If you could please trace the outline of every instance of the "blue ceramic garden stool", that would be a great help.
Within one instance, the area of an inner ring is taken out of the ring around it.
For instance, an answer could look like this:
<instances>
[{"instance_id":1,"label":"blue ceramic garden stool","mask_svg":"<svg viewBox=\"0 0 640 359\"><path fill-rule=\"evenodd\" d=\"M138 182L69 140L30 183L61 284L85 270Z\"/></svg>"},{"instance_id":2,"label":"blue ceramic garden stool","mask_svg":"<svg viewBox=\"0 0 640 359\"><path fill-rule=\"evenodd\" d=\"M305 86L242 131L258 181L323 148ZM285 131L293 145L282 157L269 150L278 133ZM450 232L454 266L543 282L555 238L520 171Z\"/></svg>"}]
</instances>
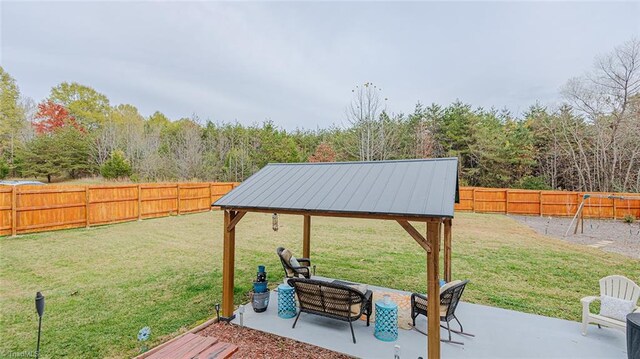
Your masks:
<instances>
[{"instance_id":1,"label":"blue ceramic garden stool","mask_svg":"<svg viewBox=\"0 0 640 359\"><path fill-rule=\"evenodd\" d=\"M278 316L282 318L292 318L296 316L297 312L294 292L294 288L288 285L280 284L278 287Z\"/></svg>"},{"instance_id":2,"label":"blue ceramic garden stool","mask_svg":"<svg viewBox=\"0 0 640 359\"><path fill-rule=\"evenodd\" d=\"M395 341L398 337L398 305L392 301L387 304L380 300L375 303L375 327L374 336L378 339L384 341Z\"/></svg>"}]
</instances>

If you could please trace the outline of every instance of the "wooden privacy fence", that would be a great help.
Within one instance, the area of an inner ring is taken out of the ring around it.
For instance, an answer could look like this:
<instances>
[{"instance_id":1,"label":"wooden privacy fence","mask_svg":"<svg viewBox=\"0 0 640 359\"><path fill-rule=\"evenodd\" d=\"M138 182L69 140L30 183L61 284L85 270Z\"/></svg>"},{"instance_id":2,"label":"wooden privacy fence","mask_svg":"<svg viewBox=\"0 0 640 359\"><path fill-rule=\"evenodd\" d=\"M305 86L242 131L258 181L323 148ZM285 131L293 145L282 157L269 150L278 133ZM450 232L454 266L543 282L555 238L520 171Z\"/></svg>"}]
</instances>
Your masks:
<instances>
[{"instance_id":1,"label":"wooden privacy fence","mask_svg":"<svg viewBox=\"0 0 640 359\"><path fill-rule=\"evenodd\" d=\"M105 185L60 185L0 187L0 235L12 235L69 228L74 228L197 212L208 211L213 202L239 184L231 182L216 183L172 183ZM547 191L460 187L460 203L455 206L455 211L470 211L482 213L499 213L550 216L573 216L585 193L603 195L628 196L640 196L636 193L614 193ZM584 216L589 218L620 219L628 214L640 219L640 200L625 200L614 198L591 198L585 203Z\"/></svg>"},{"instance_id":2,"label":"wooden privacy fence","mask_svg":"<svg viewBox=\"0 0 640 359\"><path fill-rule=\"evenodd\" d=\"M16 186L0 186L0 235L13 235L33 232L82 227L150 218L206 211L210 210L212 203L238 185L238 183L171 183L79 186L75 185Z\"/></svg>"},{"instance_id":3,"label":"wooden privacy fence","mask_svg":"<svg viewBox=\"0 0 640 359\"><path fill-rule=\"evenodd\" d=\"M640 197L638 193L573 192L563 191L538 191L534 190L461 187L459 191L460 203L455 205L455 211L470 211L484 213L497 213L548 216L574 216L585 194L604 196ZM615 198L590 198L585 204L583 216L591 218L614 219L622 219L628 214L640 219L640 199L630 200Z\"/></svg>"}]
</instances>

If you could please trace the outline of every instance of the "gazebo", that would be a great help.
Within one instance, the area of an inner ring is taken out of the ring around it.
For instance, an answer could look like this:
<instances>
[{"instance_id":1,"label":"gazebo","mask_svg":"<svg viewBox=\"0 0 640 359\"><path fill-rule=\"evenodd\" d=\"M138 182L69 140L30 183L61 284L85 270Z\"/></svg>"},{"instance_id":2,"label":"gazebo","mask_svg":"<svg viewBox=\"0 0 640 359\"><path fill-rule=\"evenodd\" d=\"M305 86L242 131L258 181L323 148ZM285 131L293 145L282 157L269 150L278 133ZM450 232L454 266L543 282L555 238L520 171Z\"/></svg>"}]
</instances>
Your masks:
<instances>
[{"instance_id":1,"label":"gazebo","mask_svg":"<svg viewBox=\"0 0 640 359\"><path fill-rule=\"evenodd\" d=\"M310 259L311 239L311 216L317 216L372 219L396 221L427 253L427 293L439 293L439 260L442 232L444 232L444 277L446 281L451 281L451 230L454 213L454 203L458 201L457 158L364 162L304 163L269 164L213 204L224 210L224 227L222 309L222 316L228 320L233 318L234 308L233 301L235 246L235 228L246 213L253 212L303 215L303 256ZM440 310L439 300L428 300L428 359L440 358ZM426 231L422 231L409 222L426 224Z\"/></svg>"}]
</instances>

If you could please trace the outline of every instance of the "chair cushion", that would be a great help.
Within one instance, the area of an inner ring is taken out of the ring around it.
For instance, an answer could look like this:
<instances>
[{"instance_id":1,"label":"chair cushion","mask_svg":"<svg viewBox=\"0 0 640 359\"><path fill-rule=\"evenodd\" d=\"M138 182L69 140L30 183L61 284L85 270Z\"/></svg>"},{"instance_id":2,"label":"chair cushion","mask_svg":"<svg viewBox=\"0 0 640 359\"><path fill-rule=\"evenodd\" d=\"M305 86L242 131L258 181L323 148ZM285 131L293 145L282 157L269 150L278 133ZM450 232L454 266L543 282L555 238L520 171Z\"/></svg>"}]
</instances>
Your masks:
<instances>
[{"instance_id":1,"label":"chair cushion","mask_svg":"<svg viewBox=\"0 0 640 359\"><path fill-rule=\"evenodd\" d=\"M291 256L289 262L292 267L300 267L300 263L298 261L295 257Z\"/></svg>"},{"instance_id":2,"label":"chair cushion","mask_svg":"<svg viewBox=\"0 0 640 359\"><path fill-rule=\"evenodd\" d=\"M454 280L450 282L449 282L444 285L440 287L440 293L442 293L449 288L457 284L463 282L460 280Z\"/></svg>"},{"instance_id":3,"label":"chair cushion","mask_svg":"<svg viewBox=\"0 0 640 359\"><path fill-rule=\"evenodd\" d=\"M626 315L633 312L635 308L635 304L634 302L604 295L606 296L601 296L601 304L600 315L621 321L625 321Z\"/></svg>"},{"instance_id":4,"label":"chair cushion","mask_svg":"<svg viewBox=\"0 0 640 359\"><path fill-rule=\"evenodd\" d=\"M354 315L359 315L361 312L361 304L359 303L357 304L353 304L350 309L351 314Z\"/></svg>"},{"instance_id":5,"label":"chair cushion","mask_svg":"<svg viewBox=\"0 0 640 359\"><path fill-rule=\"evenodd\" d=\"M427 301L420 297L415 297L415 306L419 309L424 311L428 311L427 305ZM446 316L448 308L448 305L440 305L440 316Z\"/></svg>"},{"instance_id":6,"label":"chair cushion","mask_svg":"<svg viewBox=\"0 0 640 359\"><path fill-rule=\"evenodd\" d=\"M364 295L367 292L368 288L366 285L360 284L349 285L351 287ZM351 307L351 314L356 315L360 314L361 310L361 303L356 303L358 304L353 304Z\"/></svg>"},{"instance_id":7,"label":"chair cushion","mask_svg":"<svg viewBox=\"0 0 640 359\"><path fill-rule=\"evenodd\" d=\"M352 309L349 305L349 301L350 293L344 289L331 287L332 286L322 286L321 293L317 293L322 297L322 302L324 303L326 312L343 317L349 317L351 313Z\"/></svg>"},{"instance_id":8,"label":"chair cushion","mask_svg":"<svg viewBox=\"0 0 640 359\"><path fill-rule=\"evenodd\" d=\"M281 255L284 261L290 266L290 260L292 256L292 252L287 249L284 249L281 253ZM292 277L294 274L293 269L292 271L289 267L285 267L287 277Z\"/></svg>"}]
</instances>

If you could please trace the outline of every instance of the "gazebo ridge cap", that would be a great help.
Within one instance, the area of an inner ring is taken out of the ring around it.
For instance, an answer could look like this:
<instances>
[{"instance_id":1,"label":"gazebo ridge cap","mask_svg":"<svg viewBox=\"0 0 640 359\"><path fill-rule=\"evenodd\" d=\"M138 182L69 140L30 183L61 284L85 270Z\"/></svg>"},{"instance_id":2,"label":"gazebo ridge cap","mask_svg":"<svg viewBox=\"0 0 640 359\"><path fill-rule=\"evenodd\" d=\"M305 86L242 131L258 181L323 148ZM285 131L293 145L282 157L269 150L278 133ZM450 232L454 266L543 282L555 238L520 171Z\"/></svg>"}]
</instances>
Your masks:
<instances>
[{"instance_id":1,"label":"gazebo ridge cap","mask_svg":"<svg viewBox=\"0 0 640 359\"><path fill-rule=\"evenodd\" d=\"M346 161L324 162L270 162L265 165L265 167L271 165L336 165L340 165L344 164L348 165L355 164L371 164L390 163L413 162L429 162L444 161L457 160L457 157L442 157L440 158L433 158L411 159L380 160L368 161Z\"/></svg>"}]
</instances>

